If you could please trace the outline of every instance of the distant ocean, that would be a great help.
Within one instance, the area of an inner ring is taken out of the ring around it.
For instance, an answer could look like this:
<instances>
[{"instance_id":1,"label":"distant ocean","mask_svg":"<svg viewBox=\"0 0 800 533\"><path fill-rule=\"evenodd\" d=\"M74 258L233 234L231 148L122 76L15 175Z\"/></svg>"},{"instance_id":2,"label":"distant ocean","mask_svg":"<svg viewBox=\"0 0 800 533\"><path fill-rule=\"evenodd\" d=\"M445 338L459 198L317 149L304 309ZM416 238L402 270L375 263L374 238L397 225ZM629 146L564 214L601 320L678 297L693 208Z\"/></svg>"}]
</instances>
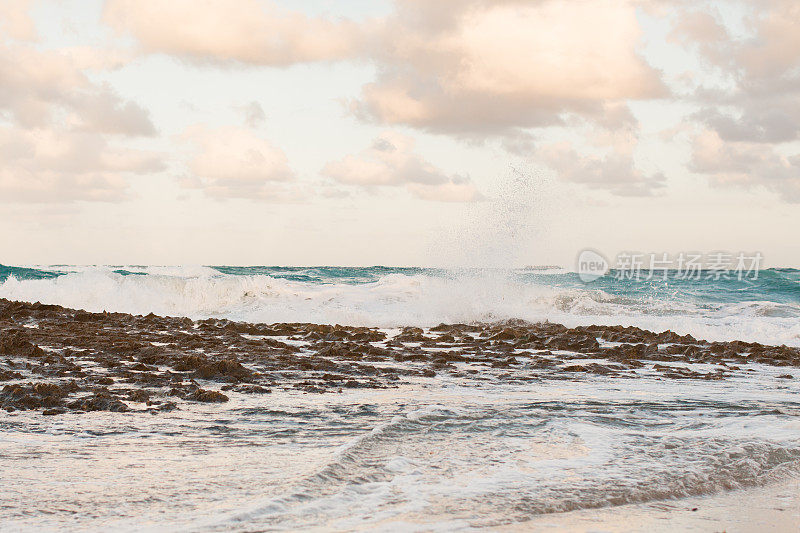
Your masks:
<instances>
[{"instance_id":1,"label":"distant ocean","mask_svg":"<svg viewBox=\"0 0 800 533\"><path fill-rule=\"evenodd\" d=\"M800 347L800 270L791 268L760 270L756 279L683 279L619 280L612 272L591 283L583 283L576 273L560 269L521 269L513 270L471 269L453 270L422 268L370 267L254 267L208 266L185 267L127 266L0 266L0 297L15 300L38 301L87 310L186 316L196 319L214 317L253 322L305 322L386 327L407 326L432 326L441 323L489 322L510 319L559 322L569 326L594 324L635 326L657 331L670 330L708 340L741 340Z\"/></svg>"}]
</instances>

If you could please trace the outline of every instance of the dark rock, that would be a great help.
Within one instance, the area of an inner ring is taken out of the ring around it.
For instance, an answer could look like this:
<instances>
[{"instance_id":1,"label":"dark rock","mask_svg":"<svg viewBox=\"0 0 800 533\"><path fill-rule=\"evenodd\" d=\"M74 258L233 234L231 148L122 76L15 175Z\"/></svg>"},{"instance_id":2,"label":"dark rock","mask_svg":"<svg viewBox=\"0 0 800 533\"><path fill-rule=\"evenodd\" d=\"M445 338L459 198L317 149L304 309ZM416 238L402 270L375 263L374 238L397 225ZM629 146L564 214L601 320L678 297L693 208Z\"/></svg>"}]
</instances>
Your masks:
<instances>
[{"instance_id":1,"label":"dark rock","mask_svg":"<svg viewBox=\"0 0 800 533\"><path fill-rule=\"evenodd\" d=\"M126 404L110 394L105 392L99 392L87 398L79 399L69 403L68 408L83 411L100 411L125 412L130 410Z\"/></svg>"},{"instance_id":2,"label":"dark rock","mask_svg":"<svg viewBox=\"0 0 800 533\"><path fill-rule=\"evenodd\" d=\"M197 389L186 397L186 399L206 403L223 403L229 401L229 397L220 392L216 391L201 389Z\"/></svg>"},{"instance_id":3,"label":"dark rock","mask_svg":"<svg viewBox=\"0 0 800 533\"><path fill-rule=\"evenodd\" d=\"M46 355L45 351L29 341L24 333L18 330L0 330L0 354L13 356L32 357L42 357Z\"/></svg>"}]
</instances>

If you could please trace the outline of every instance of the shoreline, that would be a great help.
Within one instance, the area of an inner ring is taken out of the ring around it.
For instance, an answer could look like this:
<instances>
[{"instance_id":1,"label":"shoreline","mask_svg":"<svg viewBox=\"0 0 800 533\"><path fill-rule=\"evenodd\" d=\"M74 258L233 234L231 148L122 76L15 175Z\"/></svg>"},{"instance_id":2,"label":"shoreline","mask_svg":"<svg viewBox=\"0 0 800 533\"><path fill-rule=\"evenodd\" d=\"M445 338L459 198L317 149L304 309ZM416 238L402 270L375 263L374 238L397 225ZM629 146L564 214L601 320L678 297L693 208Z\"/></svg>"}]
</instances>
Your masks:
<instances>
[{"instance_id":1,"label":"shoreline","mask_svg":"<svg viewBox=\"0 0 800 533\"><path fill-rule=\"evenodd\" d=\"M498 531L510 532L521 531L613 531L617 532L638 531L658 532L685 531L724 531L728 533L748 533L754 531L793 531L800 525L800 476L755 487L747 487L713 494L647 502L595 509L587 509L538 516L528 521L492 528Z\"/></svg>"},{"instance_id":2,"label":"shoreline","mask_svg":"<svg viewBox=\"0 0 800 533\"><path fill-rule=\"evenodd\" d=\"M136 464L113 494L122 497L128 486L139 487L132 494L157 494L167 503L175 493L159 488L163 471L178 467L168 478L176 488L209 453L221 460L213 474L228 481L213 486L227 487L245 473L250 481L236 490L221 489L207 496L225 501L226 516L237 517L252 505L255 515L227 525L270 524L272 508L259 489L267 479L280 502L308 492L323 501L325 495L402 486L413 502L421 478L429 496L464 504L471 491L437 493L441 460L466 476L479 466L494 473L496 482L513 487L517 475L527 476L529 493L512 490L505 496L516 504L498 510L492 528L500 530L748 530L757 523L779 530L798 523L797 445L782 443L797 429L792 399L800 372L800 349L739 342L708 342L681 335L615 326L568 327L550 323L505 322L388 329L307 324L263 324L83 311L0 299L0 417L14 435L4 451L23 479L39 479L38 468L47 468L60 488L81 471L90 497L83 505L73 493L56 487L59 508L96 504L106 519L135 524L139 513L173 508L143 503L131 514L120 513L92 485L97 476L110 475L121 465ZM430 527L431 515L408 504L392 514L387 526ZM716 429L677 436L659 428L665 423L677 428L718 419ZM203 515L205 492L199 484L188 497L205 521L221 517ZM550 501L537 491L549 471L560 485ZM671 468L666 477L637 464L648 456ZM436 515L445 524L470 523L471 503L458 516ZM573 470L586 472L584 489L575 489L567 478ZM28 438L37 444L42 455L28 461ZM622 488L601 472L618 467ZM35 495L42 514L53 507L46 496ZM114 449L117 454L98 473L93 467ZM84 435L102 435L98 445L85 449ZM755 414L772 436L754 433ZM518 511L513 524L501 525L510 508ZM60 525L68 516L51 518Z\"/></svg>"}]
</instances>

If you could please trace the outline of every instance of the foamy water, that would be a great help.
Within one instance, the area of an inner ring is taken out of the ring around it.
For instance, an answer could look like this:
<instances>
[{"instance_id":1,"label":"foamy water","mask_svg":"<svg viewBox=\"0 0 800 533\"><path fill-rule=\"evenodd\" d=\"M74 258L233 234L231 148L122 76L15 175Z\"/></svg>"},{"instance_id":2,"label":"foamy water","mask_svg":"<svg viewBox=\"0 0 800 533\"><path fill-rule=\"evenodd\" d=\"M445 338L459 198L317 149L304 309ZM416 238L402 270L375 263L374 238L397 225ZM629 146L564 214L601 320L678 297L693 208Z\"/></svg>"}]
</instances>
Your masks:
<instances>
[{"instance_id":1,"label":"foamy water","mask_svg":"<svg viewBox=\"0 0 800 533\"><path fill-rule=\"evenodd\" d=\"M795 476L800 468L800 407L797 381L776 383L777 370L759 366L758 371L719 383L662 381L653 376L624 380L595 378L510 385L499 379L471 383L447 378L425 380L393 390L353 391L321 396L279 390L265 398L234 394L226 406L194 406L164 415L103 413L69 414L55 419L22 412L0 417L0 469L4 482L0 487L5 527L22 530L67 527L95 530L216 530L293 529L324 525L328 529L441 530L524 522L542 514L673 499L761 485Z\"/></svg>"},{"instance_id":2,"label":"foamy water","mask_svg":"<svg viewBox=\"0 0 800 533\"><path fill-rule=\"evenodd\" d=\"M221 317L252 322L306 322L391 327L408 325L431 326L441 323L489 321L517 318L532 321L550 320L568 325L609 324L633 325L656 331L671 330L709 340L741 340L800 346L800 271L793 269L763 270L757 280L681 280L621 281L608 276L589 284L582 283L576 274L567 271L481 270L450 270L374 267L370 268L184 267L64 267L0 268L0 297L57 304L94 311L113 311L187 316L193 318Z\"/></svg>"}]
</instances>

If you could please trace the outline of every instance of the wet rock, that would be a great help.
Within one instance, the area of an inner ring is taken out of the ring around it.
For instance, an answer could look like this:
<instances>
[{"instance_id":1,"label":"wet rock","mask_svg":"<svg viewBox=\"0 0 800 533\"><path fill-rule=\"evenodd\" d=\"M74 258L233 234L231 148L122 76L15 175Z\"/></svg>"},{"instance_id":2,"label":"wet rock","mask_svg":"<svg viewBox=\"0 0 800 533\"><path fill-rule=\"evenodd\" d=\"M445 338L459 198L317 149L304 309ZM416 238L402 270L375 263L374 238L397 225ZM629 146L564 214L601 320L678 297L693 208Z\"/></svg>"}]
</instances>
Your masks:
<instances>
[{"instance_id":1,"label":"wet rock","mask_svg":"<svg viewBox=\"0 0 800 533\"><path fill-rule=\"evenodd\" d=\"M241 381L249 380L252 376L252 372L246 368L236 360L227 359L204 364L197 368L196 373L198 378L212 380Z\"/></svg>"},{"instance_id":2,"label":"wet rock","mask_svg":"<svg viewBox=\"0 0 800 533\"><path fill-rule=\"evenodd\" d=\"M222 391L226 391L230 390L236 392L247 394L268 394L272 392L271 390L262 386L258 385L226 385L222 387Z\"/></svg>"},{"instance_id":3,"label":"wet rock","mask_svg":"<svg viewBox=\"0 0 800 533\"><path fill-rule=\"evenodd\" d=\"M616 375L617 373L615 370L607 366L596 363L589 363L589 364L565 366L562 370L566 372L580 372L591 373L601 375Z\"/></svg>"},{"instance_id":4,"label":"wet rock","mask_svg":"<svg viewBox=\"0 0 800 533\"><path fill-rule=\"evenodd\" d=\"M90 412L95 411L125 412L130 410L129 406L107 392L99 392L89 397L76 400L69 403L68 406L71 409Z\"/></svg>"},{"instance_id":5,"label":"wet rock","mask_svg":"<svg viewBox=\"0 0 800 533\"><path fill-rule=\"evenodd\" d=\"M0 407L8 411L17 410L27 410L45 408L55 408L64 406L64 399L70 394L79 390L78 384L71 382L63 384L40 382L39 383L17 384L5 385L0 392Z\"/></svg>"},{"instance_id":6,"label":"wet rock","mask_svg":"<svg viewBox=\"0 0 800 533\"><path fill-rule=\"evenodd\" d=\"M326 388L321 387L317 384L311 383L299 383L294 387L308 393L314 393L316 394L328 392ZM345 387L352 386L350 384L355 384L351 387L356 388L361 386L359 382L352 380L345 383Z\"/></svg>"},{"instance_id":7,"label":"wet rock","mask_svg":"<svg viewBox=\"0 0 800 533\"><path fill-rule=\"evenodd\" d=\"M0 370L0 381L6 381L18 379L22 379L23 375L17 372L13 371L8 371Z\"/></svg>"},{"instance_id":8,"label":"wet rock","mask_svg":"<svg viewBox=\"0 0 800 533\"><path fill-rule=\"evenodd\" d=\"M2 329L0 332L0 354L12 356L31 357L41 357L45 355L45 351L29 341L24 333L18 330L8 329Z\"/></svg>"},{"instance_id":9,"label":"wet rock","mask_svg":"<svg viewBox=\"0 0 800 533\"><path fill-rule=\"evenodd\" d=\"M151 391L147 391L142 389L138 389L128 392L127 398L129 401L141 403L145 403L149 401L152 395Z\"/></svg>"},{"instance_id":10,"label":"wet rock","mask_svg":"<svg viewBox=\"0 0 800 533\"><path fill-rule=\"evenodd\" d=\"M506 368L515 365L519 364L515 357L508 357L508 358L492 360L491 366L495 368Z\"/></svg>"},{"instance_id":11,"label":"wet rock","mask_svg":"<svg viewBox=\"0 0 800 533\"><path fill-rule=\"evenodd\" d=\"M220 392L216 391L201 389L197 389L186 397L186 399L206 403L223 403L229 401L229 397Z\"/></svg>"},{"instance_id":12,"label":"wet rock","mask_svg":"<svg viewBox=\"0 0 800 533\"><path fill-rule=\"evenodd\" d=\"M494 334L489 337L490 340L515 340L525 335L526 331L515 328L507 327Z\"/></svg>"},{"instance_id":13,"label":"wet rock","mask_svg":"<svg viewBox=\"0 0 800 533\"><path fill-rule=\"evenodd\" d=\"M178 409L177 405L173 402L166 401L168 402L160 402L156 403L152 402L148 402L148 405L151 406L148 411L154 414L161 412L169 412Z\"/></svg>"},{"instance_id":14,"label":"wet rock","mask_svg":"<svg viewBox=\"0 0 800 533\"><path fill-rule=\"evenodd\" d=\"M474 379L486 378L524 381L559 378L576 379L576 373L616 376L630 375L628 370L668 362L656 371L659 376L686 379L720 379L742 365L753 362L782 367L800 367L800 349L743 342L710 343L670 331L656 333L637 328L614 326L590 326L571 328L549 322L535 323L513 320L489 324L443 324L430 329L404 328L394 339L373 328L298 323L278 324L251 324L214 319L194 322L185 318L128 315L121 313L94 313L0 299L0 380L17 380L33 374L60 387L68 380L78 380L83 391L52 392L31 390L29 383L21 389L4 389L4 406L10 409L66 409L79 392L88 392L86 408L101 408L110 401L147 403L152 413L169 393L188 402L203 401L221 393L204 392L193 380L225 382L224 390L247 393L263 393L273 387L316 393L336 391L343 387L375 388L393 386L404 379L441 374ZM677 361L688 367L697 362L719 365L720 370L712 372L678 369ZM102 385L123 385L123 389L102 389ZM598 338L616 343L612 346L598 342Z\"/></svg>"},{"instance_id":15,"label":"wet rock","mask_svg":"<svg viewBox=\"0 0 800 533\"><path fill-rule=\"evenodd\" d=\"M545 347L551 350L555 349L558 350L573 351L581 353L593 352L599 348L599 344L595 336L587 335L572 335L568 333L563 333L552 337L545 342Z\"/></svg>"},{"instance_id":16,"label":"wet rock","mask_svg":"<svg viewBox=\"0 0 800 533\"><path fill-rule=\"evenodd\" d=\"M433 339L424 335L424 331L420 328L412 327L405 327L400 334L396 336L393 340L397 342L408 343L425 342L432 341Z\"/></svg>"},{"instance_id":17,"label":"wet rock","mask_svg":"<svg viewBox=\"0 0 800 533\"><path fill-rule=\"evenodd\" d=\"M86 322L90 321L94 319L94 315L83 310L77 310L73 316L73 320L77 322Z\"/></svg>"}]
</instances>

